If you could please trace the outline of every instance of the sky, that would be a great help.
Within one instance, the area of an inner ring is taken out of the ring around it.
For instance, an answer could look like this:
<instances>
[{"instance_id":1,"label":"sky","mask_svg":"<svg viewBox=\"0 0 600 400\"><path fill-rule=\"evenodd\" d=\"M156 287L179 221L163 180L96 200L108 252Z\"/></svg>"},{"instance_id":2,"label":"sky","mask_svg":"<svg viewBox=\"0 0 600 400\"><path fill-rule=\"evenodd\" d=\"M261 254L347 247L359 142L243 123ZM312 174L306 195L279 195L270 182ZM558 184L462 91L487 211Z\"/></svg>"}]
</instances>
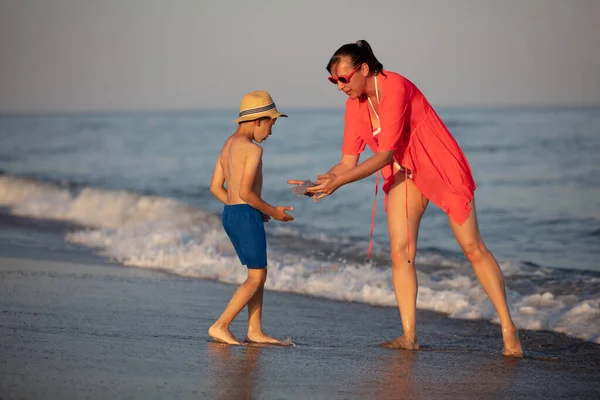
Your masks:
<instances>
[{"instance_id":1,"label":"sky","mask_svg":"<svg viewBox=\"0 0 600 400\"><path fill-rule=\"evenodd\" d=\"M434 105L461 107L572 105L600 105L600 0L379 0L375 1L249 0L0 0L0 112L238 109L242 94L259 88L271 92L279 108L331 108L343 106L346 97L327 81L326 64L333 53L343 44L366 38L385 68L403 75L415 83Z\"/></svg>"}]
</instances>

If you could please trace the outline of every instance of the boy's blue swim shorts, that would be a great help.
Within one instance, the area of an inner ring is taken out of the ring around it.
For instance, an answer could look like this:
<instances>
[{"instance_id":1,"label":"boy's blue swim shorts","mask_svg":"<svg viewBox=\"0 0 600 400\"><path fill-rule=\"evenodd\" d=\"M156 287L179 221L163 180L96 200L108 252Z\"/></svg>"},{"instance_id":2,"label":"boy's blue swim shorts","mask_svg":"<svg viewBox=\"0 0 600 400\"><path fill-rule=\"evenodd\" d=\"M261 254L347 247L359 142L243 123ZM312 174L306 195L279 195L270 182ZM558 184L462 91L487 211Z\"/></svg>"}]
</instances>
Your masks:
<instances>
[{"instance_id":1,"label":"boy's blue swim shorts","mask_svg":"<svg viewBox=\"0 0 600 400\"><path fill-rule=\"evenodd\" d=\"M246 204L237 204L233 205L225 205L222 216L222 220L224 228L233 245L242 264L247 266L247 268L258 269L267 267L267 260L266 237L262 215L260 211Z\"/></svg>"}]
</instances>

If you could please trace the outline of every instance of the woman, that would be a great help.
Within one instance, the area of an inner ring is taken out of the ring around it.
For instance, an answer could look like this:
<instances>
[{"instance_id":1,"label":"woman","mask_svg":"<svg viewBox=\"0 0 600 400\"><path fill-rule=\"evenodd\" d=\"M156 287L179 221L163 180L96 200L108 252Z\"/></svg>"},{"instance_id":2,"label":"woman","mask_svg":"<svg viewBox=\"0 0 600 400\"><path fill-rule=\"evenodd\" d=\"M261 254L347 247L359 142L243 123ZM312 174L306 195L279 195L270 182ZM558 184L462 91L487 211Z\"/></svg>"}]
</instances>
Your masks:
<instances>
[{"instance_id":1,"label":"woman","mask_svg":"<svg viewBox=\"0 0 600 400\"><path fill-rule=\"evenodd\" d=\"M326 68L330 74L329 80L348 96L345 114L345 125L341 160L325 174L317 177L317 186L307 189L307 195L314 195L316 200L332 194L341 186L364 178L380 170L383 177L391 252L393 285L402 320L403 335L384 343L384 347L414 349L419 347L416 330L416 312L417 280L414 262L420 221L430 200L447 213L451 229L464 254L471 263L479 281L489 297L500 319L504 346L503 355L522 357L522 348L507 303L502 273L495 258L485 246L478 227L474 198L475 185L469 165L459 146L424 96L414 84L399 74L385 70L365 40L341 46L333 55ZM359 157L367 144L375 154L358 165ZM302 181L290 180L289 184L298 184Z\"/></svg>"}]
</instances>

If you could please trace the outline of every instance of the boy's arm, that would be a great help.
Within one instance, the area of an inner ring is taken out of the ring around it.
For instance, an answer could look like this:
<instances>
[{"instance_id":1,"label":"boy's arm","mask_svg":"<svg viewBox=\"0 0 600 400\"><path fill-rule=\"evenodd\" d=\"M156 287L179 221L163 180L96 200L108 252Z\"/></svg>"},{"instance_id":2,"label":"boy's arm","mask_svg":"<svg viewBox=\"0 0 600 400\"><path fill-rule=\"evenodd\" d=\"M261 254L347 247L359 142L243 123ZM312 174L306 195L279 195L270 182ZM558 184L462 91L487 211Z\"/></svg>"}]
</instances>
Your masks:
<instances>
[{"instance_id":1,"label":"boy's arm","mask_svg":"<svg viewBox=\"0 0 600 400\"><path fill-rule=\"evenodd\" d=\"M240 198L250 206L270 216L275 216L276 208L265 202L255 193L253 188L262 157L263 149L259 146L255 144L250 144L247 151L240 186Z\"/></svg>"},{"instance_id":2,"label":"boy's arm","mask_svg":"<svg viewBox=\"0 0 600 400\"><path fill-rule=\"evenodd\" d=\"M226 204L227 202L227 191L224 186L225 180L224 175L220 161L220 156L217 160L216 164L211 181L210 190L213 195L222 202Z\"/></svg>"}]
</instances>

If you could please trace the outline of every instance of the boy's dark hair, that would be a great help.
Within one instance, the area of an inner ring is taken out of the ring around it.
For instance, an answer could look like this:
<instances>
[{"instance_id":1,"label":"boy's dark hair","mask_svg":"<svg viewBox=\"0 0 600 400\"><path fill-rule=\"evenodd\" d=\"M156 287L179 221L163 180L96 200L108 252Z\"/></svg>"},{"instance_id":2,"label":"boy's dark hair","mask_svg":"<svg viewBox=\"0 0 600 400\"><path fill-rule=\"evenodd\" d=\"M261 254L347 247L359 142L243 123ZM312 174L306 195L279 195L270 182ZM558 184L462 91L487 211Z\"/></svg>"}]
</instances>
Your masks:
<instances>
[{"instance_id":1,"label":"boy's dark hair","mask_svg":"<svg viewBox=\"0 0 600 400\"><path fill-rule=\"evenodd\" d=\"M247 122L261 121L272 120L270 119L272 118L264 116L266 117L261 117L256 119L244 121L239 122L238 124L246 123Z\"/></svg>"},{"instance_id":2,"label":"boy's dark hair","mask_svg":"<svg viewBox=\"0 0 600 400\"><path fill-rule=\"evenodd\" d=\"M326 67L327 71L331 74L331 70L333 66L341 61L343 57L347 57L355 68L362 63L366 63L369 67L371 74L380 73L385 76L383 72L383 66L376 58L369 44L366 40L359 40L355 43L351 43L341 46L334 54L329 61Z\"/></svg>"}]
</instances>

